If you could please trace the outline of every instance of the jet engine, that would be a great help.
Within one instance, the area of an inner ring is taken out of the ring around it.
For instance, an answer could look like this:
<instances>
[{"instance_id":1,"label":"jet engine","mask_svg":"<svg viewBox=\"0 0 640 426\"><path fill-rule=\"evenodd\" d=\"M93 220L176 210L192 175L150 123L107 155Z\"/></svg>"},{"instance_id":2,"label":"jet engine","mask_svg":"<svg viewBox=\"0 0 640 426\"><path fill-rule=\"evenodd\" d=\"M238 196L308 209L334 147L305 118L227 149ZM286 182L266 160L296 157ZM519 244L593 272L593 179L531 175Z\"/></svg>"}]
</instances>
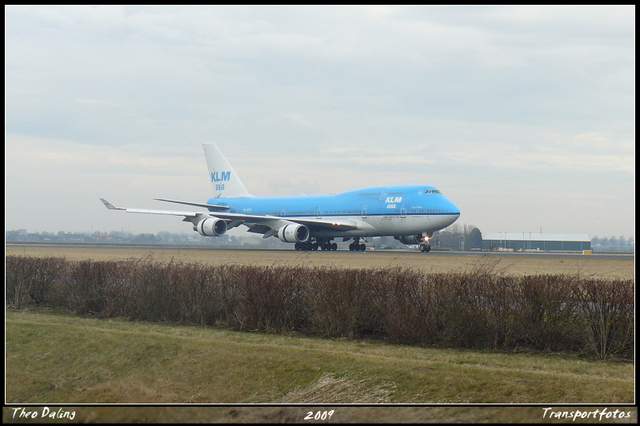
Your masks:
<instances>
[{"instance_id":1,"label":"jet engine","mask_svg":"<svg viewBox=\"0 0 640 426\"><path fill-rule=\"evenodd\" d=\"M406 236L396 237L396 239L397 239L404 244L411 245L420 244L424 242L425 238L421 235L410 235Z\"/></svg>"},{"instance_id":2,"label":"jet engine","mask_svg":"<svg viewBox=\"0 0 640 426\"><path fill-rule=\"evenodd\" d=\"M225 220L214 218L208 218L199 222L198 222L194 229L202 235L205 236L219 236L224 234L227 230L227 224Z\"/></svg>"},{"instance_id":3,"label":"jet engine","mask_svg":"<svg viewBox=\"0 0 640 426\"><path fill-rule=\"evenodd\" d=\"M304 225L292 223L293 224L288 224L278 229L278 236L281 241L291 243L306 242L309 240L310 234L309 229Z\"/></svg>"}]
</instances>

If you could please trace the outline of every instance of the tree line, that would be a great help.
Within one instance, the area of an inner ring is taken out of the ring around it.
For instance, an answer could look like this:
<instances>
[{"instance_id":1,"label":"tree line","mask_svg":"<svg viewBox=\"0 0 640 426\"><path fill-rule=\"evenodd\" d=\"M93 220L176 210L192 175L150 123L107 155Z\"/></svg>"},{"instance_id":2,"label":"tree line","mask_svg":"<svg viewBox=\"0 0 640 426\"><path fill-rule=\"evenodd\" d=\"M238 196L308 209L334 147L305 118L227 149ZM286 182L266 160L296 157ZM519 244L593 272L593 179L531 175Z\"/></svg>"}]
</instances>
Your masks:
<instances>
[{"instance_id":1,"label":"tree line","mask_svg":"<svg viewBox=\"0 0 640 426\"><path fill-rule=\"evenodd\" d=\"M263 239L255 236L245 236L225 235L218 237L204 237L197 233L178 233L160 232L156 234L146 233L134 234L128 231L92 232L34 232L30 233L24 230L5 231L6 242L14 243L23 242L87 243L96 244L137 244L202 245L236 247L255 246L275 248L289 246L276 238ZM455 224L436 233L430 242L433 248L446 250L480 250L482 246L482 233L475 225L466 225ZM634 252L635 242L633 236L626 238L622 236L601 237L595 236L590 240L593 252ZM404 248L408 247L391 237L371 238L367 243L376 249L385 248Z\"/></svg>"}]
</instances>

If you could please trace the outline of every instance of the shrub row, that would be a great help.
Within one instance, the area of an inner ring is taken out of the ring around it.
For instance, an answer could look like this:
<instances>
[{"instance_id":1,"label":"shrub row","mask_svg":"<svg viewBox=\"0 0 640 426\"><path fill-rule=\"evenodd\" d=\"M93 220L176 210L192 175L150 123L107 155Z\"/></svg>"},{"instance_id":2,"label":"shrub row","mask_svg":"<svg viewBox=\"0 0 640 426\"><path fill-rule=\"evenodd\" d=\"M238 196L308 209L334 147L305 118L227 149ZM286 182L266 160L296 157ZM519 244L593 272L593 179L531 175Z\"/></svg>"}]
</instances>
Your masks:
<instances>
[{"instance_id":1,"label":"shrub row","mask_svg":"<svg viewBox=\"0 0 640 426\"><path fill-rule=\"evenodd\" d=\"M442 347L589 352L601 359L614 355L633 357L634 325L633 280L579 278L575 276L557 275L511 276L492 273L483 268L471 273L445 273L427 274L407 268L347 269L295 266L246 266L238 265L210 266L197 263L162 263L151 260L99 261L70 261L60 258L6 256L6 304L13 307L42 306L62 307L80 314L92 314L101 317L122 317L138 320L218 326L241 330L276 332L291 331L325 337L378 338L401 344L433 345Z\"/></svg>"}]
</instances>

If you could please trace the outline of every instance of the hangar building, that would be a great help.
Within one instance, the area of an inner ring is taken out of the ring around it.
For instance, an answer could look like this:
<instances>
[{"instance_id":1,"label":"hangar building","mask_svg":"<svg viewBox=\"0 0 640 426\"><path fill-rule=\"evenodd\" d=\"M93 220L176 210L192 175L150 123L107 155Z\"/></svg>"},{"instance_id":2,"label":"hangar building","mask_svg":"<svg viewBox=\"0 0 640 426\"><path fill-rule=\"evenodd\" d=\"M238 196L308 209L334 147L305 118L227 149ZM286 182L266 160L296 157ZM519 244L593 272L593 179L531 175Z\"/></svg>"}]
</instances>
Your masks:
<instances>
[{"instance_id":1,"label":"hangar building","mask_svg":"<svg viewBox=\"0 0 640 426\"><path fill-rule=\"evenodd\" d=\"M482 250L514 249L512 251L570 251L581 252L585 250L591 250L591 240L587 234L564 234L532 233L488 232L482 234Z\"/></svg>"}]
</instances>

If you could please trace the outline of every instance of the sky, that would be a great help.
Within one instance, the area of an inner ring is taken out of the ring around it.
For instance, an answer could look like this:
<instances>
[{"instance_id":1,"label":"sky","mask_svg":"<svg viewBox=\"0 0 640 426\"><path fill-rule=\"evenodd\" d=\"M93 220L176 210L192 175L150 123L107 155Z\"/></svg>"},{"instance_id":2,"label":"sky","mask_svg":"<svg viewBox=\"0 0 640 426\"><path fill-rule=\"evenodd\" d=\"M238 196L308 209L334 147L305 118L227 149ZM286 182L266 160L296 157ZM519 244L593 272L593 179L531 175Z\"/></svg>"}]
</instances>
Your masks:
<instances>
[{"instance_id":1,"label":"sky","mask_svg":"<svg viewBox=\"0 0 640 426\"><path fill-rule=\"evenodd\" d=\"M213 195L201 143L216 142L251 194L258 196L336 193L364 187L412 184L434 185L462 210L458 223L476 226L483 232L579 233L594 236L635 236L635 6L397 6L222 6L151 7L5 6L5 229L25 229L29 232L77 232L190 233L190 226L171 216L134 215L106 210L99 197L123 207L177 209L154 198L205 202Z\"/></svg>"}]
</instances>

